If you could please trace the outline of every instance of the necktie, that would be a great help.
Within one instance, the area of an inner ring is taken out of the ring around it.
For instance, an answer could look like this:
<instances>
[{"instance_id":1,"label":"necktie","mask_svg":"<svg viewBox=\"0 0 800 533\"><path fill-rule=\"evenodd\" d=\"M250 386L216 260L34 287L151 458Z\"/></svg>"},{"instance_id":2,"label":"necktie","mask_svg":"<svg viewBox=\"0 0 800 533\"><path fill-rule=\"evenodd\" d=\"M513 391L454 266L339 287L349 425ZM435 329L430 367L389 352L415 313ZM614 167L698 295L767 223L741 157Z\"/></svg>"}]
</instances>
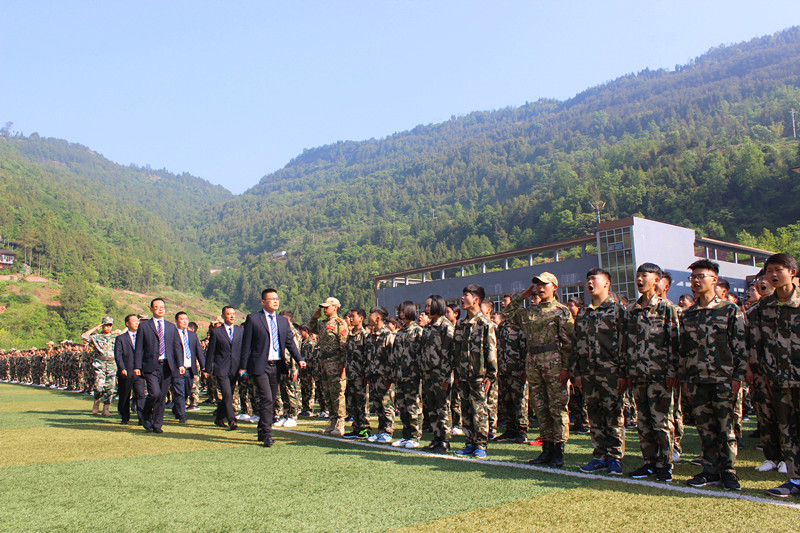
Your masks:
<instances>
[{"instance_id":1,"label":"necktie","mask_svg":"<svg viewBox=\"0 0 800 533\"><path fill-rule=\"evenodd\" d=\"M134 346L135 346L136 340L136 333L133 333L132 336L132 341Z\"/></svg>"},{"instance_id":2,"label":"necktie","mask_svg":"<svg viewBox=\"0 0 800 533\"><path fill-rule=\"evenodd\" d=\"M185 352L185 355L190 355L191 351L189 346L188 337L186 330L182 330L183 336L183 344Z\"/></svg>"},{"instance_id":3,"label":"necktie","mask_svg":"<svg viewBox=\"0 0 800 533\"><path fill-rule=\"evenodd\" d=\"M270 322L270 333L272 340L272 346L276 352L279 352L279 347L278 332L277 327L274 316L275 315L269 314Z\"/></svg>"},{"instance_id":4,"label":"necktie","mask_svg":"<svg viewBox=\"0 0 800 533\"><path fill-rule=\"evenodd\" d=\"M233 341L233 337L234 337L233 333L233 329L232 327L228 327L228 334L231 344Z\"/></svg>"},{"instance_id":5,"label":"necktie","mask_svg":"<svg viewBox=\"0 0 800 533\"><path fill-rule=\"evenodd\" d=\"M156 320L157 331L157 335L159 340L159 358L165 357L165 343L162 325L160 320Z\"/></svg>"}]
</instances>

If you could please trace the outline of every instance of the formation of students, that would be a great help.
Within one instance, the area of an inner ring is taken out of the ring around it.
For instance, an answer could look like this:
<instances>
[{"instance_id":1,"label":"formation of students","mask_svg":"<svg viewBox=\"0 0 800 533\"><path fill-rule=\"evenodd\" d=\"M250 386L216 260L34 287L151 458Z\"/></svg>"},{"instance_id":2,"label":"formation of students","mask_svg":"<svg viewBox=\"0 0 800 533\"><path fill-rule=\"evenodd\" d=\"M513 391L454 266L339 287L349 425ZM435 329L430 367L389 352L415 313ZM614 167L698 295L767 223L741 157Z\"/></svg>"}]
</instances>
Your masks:
<instances>
[{"instance_id":1,"label":"formation of students","mask_svg":"<svg viewBox=\"0 0 800 533\"><path fill-rule=\"evenodd\" d=\"M771 256L740 305L733 302L716 263L702 258L687 267L692 295L681 295L676 306L666 298L672 277L652 262L639 265L635 278L639 299L629 304L611 291L611 274L597 267L587 272L585 286L591 305L564 305L557 300L558 279L551 273L538 274L520 295L503 297L501 309L495 310L481 286L466 285L458 305L448 305L440 295L430 295L420 312L414 302L402 302L394 318L385 307L355 308L340 318L341 303L335 297L324 300L307 324L295 324L290 311L277 312L281 302L274 288L262 292L262 310L249 315L242 326L236 325L235 310L227 306L201 342L184 312L177 313L175 325L165 320L164 299L153 299L149 321L129 314L124 332L114 336L110 316L83 335L91 348L95 401L92 412L106 414L116 388L122 423L128 423L132 409L146 431L161 433L167 393L171 394L173 415L181 422L198 401L198 381L205 381L218 425L234 431L242 419L258 423L258 439L266 447L273 446L272 426L296 427L298 416L312 416L316 396L321 416L329 420L323 434L439 453L449 452L451 436L464 433L465 445L455 454L485 459L489 442L527 442L531 407L538 422L541 453L529 463L561 469L570 432L570 397L584 410L593 448L592 458L580 471L624 475L626 412L635 412L642 464L626 474L671 483L673 464L680 459L684 417L696 425L703 453L692 462L703 468L686 482L695 488L718 483L724 490L741 490L735 467L744 403L749 387L765 457L759 471L784 470L788 481L766 492L775 497L800 495L800 300L796 260L785 253ZM403 427L400 439L395 438L395 414ZM422 446L423 429L432 432L431 442ZM505 431L497 436L498 420L505 420ZM370 412L377 417L377 428L371 426Z\"/></svg>"}]
</instances>

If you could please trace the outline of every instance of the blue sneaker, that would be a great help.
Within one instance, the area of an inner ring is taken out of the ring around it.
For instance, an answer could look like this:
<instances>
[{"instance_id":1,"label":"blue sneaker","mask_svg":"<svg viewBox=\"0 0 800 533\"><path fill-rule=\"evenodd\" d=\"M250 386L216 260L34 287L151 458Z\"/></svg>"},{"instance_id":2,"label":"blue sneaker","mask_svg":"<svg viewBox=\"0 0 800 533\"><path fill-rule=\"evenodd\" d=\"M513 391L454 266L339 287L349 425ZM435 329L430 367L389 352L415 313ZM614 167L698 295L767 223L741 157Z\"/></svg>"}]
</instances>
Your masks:
<instances>
[{"instance_id":1,"label":"blue sneaker","mask_svg":"<svg viewBox=\"0 0 800 533\"><path fill-rule=\"evenodd\" d=\"M471 445L466 445L464 448L456 452L456 455L463 456L467 456L471 455L475 452L476 448L475 446Z\"/></svg>"},{"instance_id":2,"label":"blue sneaker","mask_svg":"<svg viewBox=\"0 0 800 533\"><path fill-rule=\"evenodd\" d=\"M580 467L580 471L586 473L590 473L608 469L608 463L602 460L592 459L589 463L585 465Z\"/></svg>"},{"instance_id":3,"label":"blue sneaker","mask_svg":"<svg viewBox=\"0 0 800 533\"><path fill-rule=\"evenodd\" d=\"M487 457L487 453L485 449L476 448L472 454L473 458L483 459Z\"/></svg>"},{"instance_id":4,"label":"blue sneaker","mask_svg":"<svg viewBox=\"0 0 800 533\"><path fill-rule=\"evenodd\" d=\"M610 475L622 475L623 473L622 467L620 461L616 460L611 460L607 462L608 465L607 470Z\"/></svg>"}]
</instances>

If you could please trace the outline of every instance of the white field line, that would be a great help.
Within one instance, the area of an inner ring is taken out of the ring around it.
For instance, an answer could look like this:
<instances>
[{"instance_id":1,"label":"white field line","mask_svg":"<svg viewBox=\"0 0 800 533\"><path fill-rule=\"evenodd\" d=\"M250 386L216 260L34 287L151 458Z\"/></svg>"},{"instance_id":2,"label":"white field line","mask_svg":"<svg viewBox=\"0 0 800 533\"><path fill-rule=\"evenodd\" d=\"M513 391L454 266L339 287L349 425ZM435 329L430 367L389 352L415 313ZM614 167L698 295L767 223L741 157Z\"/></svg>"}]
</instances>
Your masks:
<instances>
[{"instance_id":1,"label":"white field line","mask_svg":"<svg viewBox=\"0 0 800 533\"><path fill-rule=\"evenodd\" d=\"M697 496L723 498L748 501L792 508L800 510L800 503L774 499L770 499L747 495L736 491L714 491L666 483L659 483L643 480L585 473L578 471L551 468L513 462L471 458L457 456L453 454L437 454L415 449L408 449L366 442L356 439L346 439L302 431L273 427L273 431L295 434L333 441L340 443L378 449L386 451L415 454L441 460L464 461L487 465L535 471L555 475L559 475L590 480L599 480L639 486L643 486Z\"/></svg>"}]
</instances>

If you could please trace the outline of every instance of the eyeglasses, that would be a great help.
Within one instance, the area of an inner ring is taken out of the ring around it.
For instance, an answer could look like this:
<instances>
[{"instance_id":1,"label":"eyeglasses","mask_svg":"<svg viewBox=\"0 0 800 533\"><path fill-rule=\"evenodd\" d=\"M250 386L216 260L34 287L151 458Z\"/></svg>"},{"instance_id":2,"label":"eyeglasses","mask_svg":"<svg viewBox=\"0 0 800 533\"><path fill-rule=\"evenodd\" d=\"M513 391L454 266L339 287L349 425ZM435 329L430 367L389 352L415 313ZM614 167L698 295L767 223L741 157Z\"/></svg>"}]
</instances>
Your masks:
<instances>
[{"instance_id":1,"label":"eyeglasses","mask_svg":"<svg viewBox=\"0 0 800 533\"><path fill-rule=\"evenodd\" d=\"M689 275L687 279L690 281L697 280L701 280L701 282L704 278L708 277L712 278L716 276L712 275L706 274L691 274L693 275Z\"/></svg>"}]
</instances>

